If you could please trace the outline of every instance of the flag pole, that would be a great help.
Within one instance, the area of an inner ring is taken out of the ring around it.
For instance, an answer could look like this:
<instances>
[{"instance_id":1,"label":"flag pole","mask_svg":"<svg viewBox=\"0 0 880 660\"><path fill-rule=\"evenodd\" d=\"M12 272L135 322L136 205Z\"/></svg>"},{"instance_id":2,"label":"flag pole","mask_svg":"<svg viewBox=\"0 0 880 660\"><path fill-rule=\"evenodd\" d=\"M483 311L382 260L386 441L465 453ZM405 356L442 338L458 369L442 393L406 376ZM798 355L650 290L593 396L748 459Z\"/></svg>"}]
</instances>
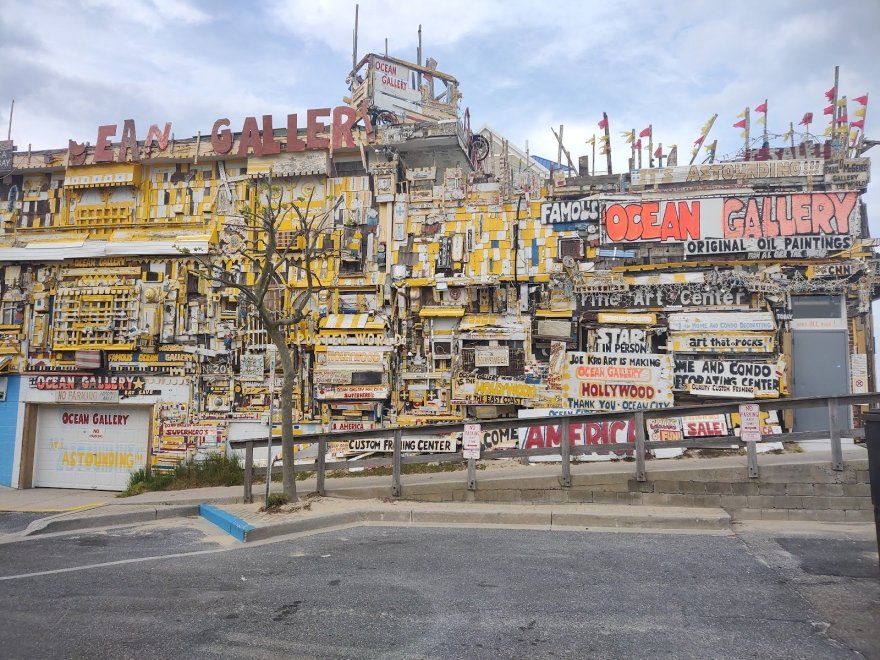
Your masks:
<instances>
[{"instance_id":1,"label":"flag pole","mask_svg":"<svg viewBox=\"0 0 880 660\"><path fill-rule=\"evenodd\" d=\"M604 128L606 140L605 145L606 155L607 171L608 175L613 173L612 168L611 152L610 139L610 129L607 114L606 112L603 112L603 118L605 126Z\"/></svg>"},{"instance_id":2,"label":"flag pole","mask_svg":"<svg viewBox=\"0 0 880 660\"><path fill-rule=\"evenodd\" d=\"M768 99L765 98L764 105L764 128L763 132L762 149L766 145L769 149L768 126Z\"/></svg>"},{"instance_id":3,"label":"flag pole","mask_svg":"<svg viewBox=\"0 0 880 660\"><path fill-rule=\"evenodd\" d=\"M793 150L795 149L794 136L793 122L790 122L790 127L789 131L791 144L792 151Z\"/></svg>"},{"instance_id":4,"label":"flag pole","mask_svg":"<svg viewBox=\"0 0 880 660\"><path fill-rule=\"evenodd\" d=\"M744 133L745 137L744 148L744 158L745 156L747 159L750 141L750 108L746 106L745 113L745 129Z\"/></svg>"},{"instance_id":5,"label":"flag pole","mask_svg":"<svg viewBox=\"0 0 880 660\"><path fill-rule=\"evenodd\" d=\"M596 141L594 133L592 144L592 176L595 176L595 171L596 151Z\"/></svg>"},{"instance_id":6,"label":"flag pole","mask_svg":"<svg viewBox=\"0 0 880 660\"><path fill-rule=\"evenodd\" d=\"M836 135L837 124L837 117L838 110L837 106L838 98L839 76L839 66L835 66L834 81L834 89L832 115L832 125L831 138L832 150L837 134Z\"/></svg>"},{"instance_id":7,"label":"flag pole","mask_svg":"<svg viewBox=\"0 0 880 660\"><path fill-rule=\"evenodd\" d=\"M648 137L649 141L648 149L649 155L649 168L654 168L653 155L653 135L652 124L649 124L649 133Z\"/></svg>"}]
</instances>

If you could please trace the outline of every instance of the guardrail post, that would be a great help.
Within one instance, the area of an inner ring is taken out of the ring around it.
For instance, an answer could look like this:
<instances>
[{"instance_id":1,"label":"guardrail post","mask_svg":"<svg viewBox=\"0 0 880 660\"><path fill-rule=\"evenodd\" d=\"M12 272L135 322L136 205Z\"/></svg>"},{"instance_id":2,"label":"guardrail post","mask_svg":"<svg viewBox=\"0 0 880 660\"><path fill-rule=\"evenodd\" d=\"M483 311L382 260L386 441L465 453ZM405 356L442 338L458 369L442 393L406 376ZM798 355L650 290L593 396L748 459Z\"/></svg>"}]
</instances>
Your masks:
<instances>
[{"instance_id":1,"label":"guardrail post","mask_svg":"<svg viewBox=\"0 0 880 660\"><path fill-rule=\"evenodd\" d=\"M836 471L842 471L844 467L839 426L838 421L838 404L836 399L829 399L827 402L832 461L832 469Z\"/></svg>"},{"instance_id":2,"label":"guardrail post","mask_svg":"<svg viewBox=\"0 0 880 660\"><path fill-rule=\"evenodd\" d=\"M395 429L393 439L394 447L393 445L392 486L392 497L401 497L401 465L402 433L400 429Z\"/></svg>"},{"instance_id":3,"label":"guardrail post","mask_svg":"<svg viewBox=\"0 0 880 660\"><path fill-rule=\"evenodd\" d=\"M325 495L325 485L326 439L322 436L318 441L317 471L316 478L316 491L318 495L323 496Z\"/></svg>"},{"instance_id":4,"label":"guardrail post","mask_svg":"<svg viewBox=\"0 0 880 660\"><path fill-rule=\"evenodd\" d=\"M759 473L758 462L757 457L756 442L752 441L746 442L747 454L748 476L750 478L759 478Z\"/></svg>"},{"instance_id":5,"label":"guardrail post","mask_svg":"<svg viewBox=\"0 0 880 660\"><path fill-rule=\"evenodd\" d=\"M645 462L646 446L644 413L640 411L635 413L634 420L636 427L635 431L636 457L636 480L643 483L647 480L646 475Z\"/></svg>"},{"instance_id":6,"label":"guardrail post","mask_svg":"<svg viewBox=\"0 0 880 660\"><path fill-rule=\"evenodd\" d=\"M560 451L562 467L562 471L561 486L568 489L571 485L570 445L569 442L569 432L570 422L567 417L561 417L561 438Z\"/></svg>"},{"instance_id":7,"label":"guardrail post","mask_svg":"<svg viewBox=\"0 0 880 660\"><path fill-rule=\"evenodd\" d=\"M243 499L245 503L249 503L253 501L253 458L254 446L253 441L248 441L245 446L244 484L244 492Z\"/></svg>"}]
</instances>

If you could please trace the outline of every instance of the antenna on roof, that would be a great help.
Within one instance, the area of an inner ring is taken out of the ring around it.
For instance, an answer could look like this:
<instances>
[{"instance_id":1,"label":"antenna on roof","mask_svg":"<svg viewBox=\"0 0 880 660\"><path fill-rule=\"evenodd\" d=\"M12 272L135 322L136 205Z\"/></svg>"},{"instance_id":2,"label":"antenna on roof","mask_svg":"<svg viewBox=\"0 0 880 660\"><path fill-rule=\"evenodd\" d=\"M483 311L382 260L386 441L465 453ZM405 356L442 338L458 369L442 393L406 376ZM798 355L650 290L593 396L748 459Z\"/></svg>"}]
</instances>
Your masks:
<instances>
[{"instance_id":1,"label":"antenna on roof","mask_svg":"<svg viewBox=\"0 0 880 660\"><path fill-rule=\"evenodd\" d=\"M357 66L357 52L358 30L358 20L359 6L357 3L355 6L355 21L353 33L353 42L352 65L353 74Z\"/></svg>"}]
</instances>

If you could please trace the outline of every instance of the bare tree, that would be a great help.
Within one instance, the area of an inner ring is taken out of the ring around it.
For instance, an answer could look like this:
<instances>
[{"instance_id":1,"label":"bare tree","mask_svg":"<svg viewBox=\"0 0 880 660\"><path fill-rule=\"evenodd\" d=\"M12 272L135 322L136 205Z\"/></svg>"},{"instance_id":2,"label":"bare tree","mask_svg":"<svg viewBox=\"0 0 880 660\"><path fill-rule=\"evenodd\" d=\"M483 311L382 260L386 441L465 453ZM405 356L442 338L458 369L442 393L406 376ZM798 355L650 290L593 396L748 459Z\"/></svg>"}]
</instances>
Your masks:
<instances>
[{"instance_id":1,"label":"bare tree","mask_svg":"<svg viewBox=\"0 0 880 660\"><path fill-rule=\"evenodd\" d=\"M314 200L314 187L308 197L285 201L282 187L274 182L271 174L254 180L256 192L252 206L243 208L228 221L223 233L226 238L213 245L205 254L192 255L203 267L200 276L219 286L236 289L258 316L271 342L276 348L283 378L280 399L282 435L283 491L291 501L297 501L296 484L294 470L293 395L299 371L297 351L289 344L289 336L292 329L307 320L314 297L328 285L314 268L319 259L330 257L334 252L334 213L342 198L338 198L327 208L326 200ZM231 257L241 260L245 267L241 272L224 270L220 265ZM319 202L320 210L312 210L312 202Z\"/></svg>"}]
</instances>

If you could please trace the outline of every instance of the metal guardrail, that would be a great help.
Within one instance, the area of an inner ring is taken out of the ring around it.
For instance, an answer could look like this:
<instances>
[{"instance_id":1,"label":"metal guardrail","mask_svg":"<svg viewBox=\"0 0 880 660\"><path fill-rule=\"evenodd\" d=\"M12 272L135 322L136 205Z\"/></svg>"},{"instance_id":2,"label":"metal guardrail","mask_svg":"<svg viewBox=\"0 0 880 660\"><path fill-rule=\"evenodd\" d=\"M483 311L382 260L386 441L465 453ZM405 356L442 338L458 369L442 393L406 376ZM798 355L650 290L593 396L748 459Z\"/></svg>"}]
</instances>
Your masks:
<instances>
[{"instance_id":1,"label":"metal guardrail","mask_svg":"<svg viewBox=\"0 0 880 660\"><path fill-rule=\"evenodd\" d=\"M757 456L753 443L745 443L737 436L699 438L674 441L647 441L645 420L652 418L680 417L738 412L739 402L632 411L480 421L481 431L486 431L541 426L561 426L561 439L568 439L570 424L614 420L632 420L635 425L635 442L593 445L573 445L561 441L559 447L545 448L498 450L483 453L481 460L552 455L559 455L561 459L561 487L571 487L571 459L581 454L628 452L635 454L635 476L638 481L647 481L645 462L647 450L662 448L684 448L688 449L746 447L749 477L757 478L759 474ZM294 472L317 472L316 493L324 495L327 470L385 466L392 465L392 496L401 496L401 466L405 464L460 462L469 461L468 488L473 490L477 487L472 459L465 459L461 452L402 456L402 439L415 435L444 435L463 432L466 422L456 423L384 428L340 434L317 433L295 436L295 444L318 444L318 451L315 463L294 465ZM841 442L841 437L864 438L864 428L839 428L838 407L880 403L880 392L863 394L817 397L753 400L762 410L785 410L823 407L827 409L829 430L763 435L761 441L798 441L830 438L832 453L831 468L838 471L844 469ZM389 436L393 435L393 456L353 461L326 462L327 443ZM253 498L253 448L267 446L269 438L230 440L229 444L236 448L245 447L244 481L244 500L250 502ZM272 438L272 447L280 446L280 439ZM280 473L281 467L275 467L271 473Z\"/></svg>"}]
</instances>

